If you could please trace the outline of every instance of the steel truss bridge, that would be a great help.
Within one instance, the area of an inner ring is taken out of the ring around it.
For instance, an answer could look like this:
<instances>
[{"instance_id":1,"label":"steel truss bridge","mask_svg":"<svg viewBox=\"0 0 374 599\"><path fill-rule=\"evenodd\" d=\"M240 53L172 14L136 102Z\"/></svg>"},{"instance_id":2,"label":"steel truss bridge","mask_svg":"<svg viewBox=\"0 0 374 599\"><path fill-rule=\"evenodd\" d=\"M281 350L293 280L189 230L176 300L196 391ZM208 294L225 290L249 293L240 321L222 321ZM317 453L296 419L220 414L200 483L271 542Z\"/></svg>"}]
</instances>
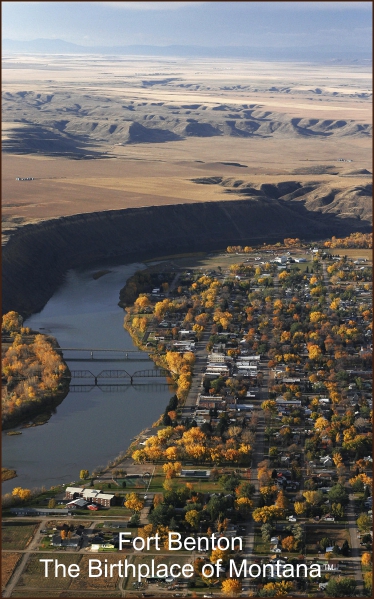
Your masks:
<instances>
[{"instance_id":1,"label":"steel truss bridge","mask_svg":"<svg viewBox=\"0 0 374 599\"><path fill-rule=\"evenodd\" d=\"M150 358L149 354L138 350L130 349L114 349L92 348L77 348L69 347L71 348L58 347L55 351L64 355L64 360L69 362L76 361L81 361L85 362L89 361L110 362L114 362L118 361L122 362L125 360L134 360L138 361L143 360L149 360ZM74 355L73 353L71 357L65 354L73 352L81 352L82 354L78 356Z\"/></svg>"},{"instance_id":2,"label":"steel truss bridge","mask_svg":"<svg viewBox=\"0 0 374 599\"><path fill-rule=\"evenodd\" d=\"M166 383L162 383L142 382L144 383L122 384L124 383L112 384L98 384L96 385L87 383L85 384L76 384L70 385L69 390L70 393L88 393L94 389L98 389L105 393L126 393L130 389L134 389L143 393L151 393L159 391L163 391L171 387Z\"/></svg>"},{"instance_id":3,"label":"steel truss bridge","mask_svg":"<svg viewBox=\"0 0 374 599\"><path fill-rule=\"evenodd\" d=\"M93 374L90 370L70 370L71 380L71 386L74 386L74 381L78 379L90 379L90 382L86 383L90 386L99 386L108 385L108 379L113 380L122 381L116 385L130 385L139 384L139 379L151 379L164 378L170 375L168 370L157 368L151 369L139 370L131 374L124 369L118 370L103 370L97 375Z\"/></svg>"}]
</instances>

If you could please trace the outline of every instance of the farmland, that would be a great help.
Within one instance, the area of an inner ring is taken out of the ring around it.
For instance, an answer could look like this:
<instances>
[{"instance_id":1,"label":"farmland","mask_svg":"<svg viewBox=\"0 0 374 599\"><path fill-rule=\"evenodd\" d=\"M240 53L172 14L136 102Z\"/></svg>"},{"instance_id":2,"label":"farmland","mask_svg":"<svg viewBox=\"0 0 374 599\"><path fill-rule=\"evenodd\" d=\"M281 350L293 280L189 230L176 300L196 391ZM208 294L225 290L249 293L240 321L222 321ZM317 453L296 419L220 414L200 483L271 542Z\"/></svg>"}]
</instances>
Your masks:
<instances>
[{"instance_id":1,"label":"farmland","mask_svg":"<svg viewBox=\"0 0 374 599\"><path fill-rule=\"evenodd\" d=\"M2 541L2 549L19 550L26 549L34 535L39 523L17 522L3 524Z\"/></svg>"}]
</instances>

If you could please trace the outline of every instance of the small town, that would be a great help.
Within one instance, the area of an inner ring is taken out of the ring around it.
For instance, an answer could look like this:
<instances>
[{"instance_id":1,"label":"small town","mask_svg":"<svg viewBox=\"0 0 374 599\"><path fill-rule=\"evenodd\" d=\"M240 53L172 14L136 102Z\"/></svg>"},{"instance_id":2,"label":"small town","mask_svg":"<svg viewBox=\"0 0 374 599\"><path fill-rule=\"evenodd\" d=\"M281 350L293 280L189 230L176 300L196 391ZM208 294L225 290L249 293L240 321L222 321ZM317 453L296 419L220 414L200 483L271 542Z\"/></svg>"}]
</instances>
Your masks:
<instances>
[{"instance_id":1,"label":"small town","mask_svg":"<svg viewBox=\"0 0 374 599\"><path fill-rule=\"evenodd\" d=\"M184 596L188 597L251 596L362 596L371 594L372 524L372 368L372 259L366 235L356 234L344 239L324 240L314 243L285 238L284 243L257 248L230 246L224 253L208 255L205 268L198 266L187 270L174 258L134 275L121 292L121 304L126 310L124 325L139 348L149 354L160 372L166 372L172 395L160 419L134 439L129 449L100 471L81 470L77 481L34 495L27 489L15 488L11 497L3 497L3 551L9 581L2 596L25 596L40 584L50 593L52 579L44 579L41 560L55 553L62 564L80 564L80 578L53 579L53 588L69 594L89 588L88 565L92 555L104 552L107 564L125 559L136 567L156 561L192 565L193 577L154 576L100 579L101 596ZM120 542L122 529L143 540L141 552ZM168 544L173 531L183 541L177 554ZM318 577L302 574L312 565L321 569ZM245 574L252 566L262 571L259 577ZM161 552L155 545L154 538L161 540Z\"/></svg>"}]
</instances>

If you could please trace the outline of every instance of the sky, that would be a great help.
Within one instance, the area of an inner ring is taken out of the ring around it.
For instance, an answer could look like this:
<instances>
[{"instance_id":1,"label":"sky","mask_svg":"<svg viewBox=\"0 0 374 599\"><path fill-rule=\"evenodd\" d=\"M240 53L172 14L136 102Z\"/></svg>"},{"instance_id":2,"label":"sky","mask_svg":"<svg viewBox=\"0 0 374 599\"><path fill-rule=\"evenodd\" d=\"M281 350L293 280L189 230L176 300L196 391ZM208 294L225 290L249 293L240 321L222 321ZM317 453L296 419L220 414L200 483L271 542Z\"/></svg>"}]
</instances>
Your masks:
<instances>
[{"instance_id":1,"label":"sky","mask_svg":"<svg viewBox=\"0 0 374 599\"><path fill-rule=\"evenodd\" d=\"M313 47L335 51L346 50L371 52L372 42L372 2L148 2L11 2L3 1L1 5L2 11L2 37L23 41L41 38L58 39L86 46L151 45L194 45L211 47L228 46L238 46L278 48Z\"/></svg>"}]
</instances>

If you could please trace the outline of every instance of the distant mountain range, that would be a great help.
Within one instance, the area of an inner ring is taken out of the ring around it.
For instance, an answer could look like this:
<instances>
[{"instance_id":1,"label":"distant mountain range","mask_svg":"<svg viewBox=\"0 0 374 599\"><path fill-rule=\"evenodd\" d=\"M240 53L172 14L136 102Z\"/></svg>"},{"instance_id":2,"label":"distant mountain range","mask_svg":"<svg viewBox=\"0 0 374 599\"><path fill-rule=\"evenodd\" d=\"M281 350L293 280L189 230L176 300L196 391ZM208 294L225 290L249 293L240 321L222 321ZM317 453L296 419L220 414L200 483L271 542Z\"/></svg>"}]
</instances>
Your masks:
<instances>
[{"instance_id":1,"label":"distant mountain range","mask_svg":"<svg viewBox=\"0 0 374 599\"><path fill-rule=\"evenodd\" d=\"M272 60L285 60L355 62L371 62L371 53L363 51L342 51L337 54L336 50L321 47L279 48L263 48L243 46L210 47L174 45L164 46L140 45L116 46L84 46L72 43L59 39L38 39L27 41L20 41L4 38L2 42L2 53L74 54L136 55L177 57L234 58Z\"/></svg>"}]
</instances>

